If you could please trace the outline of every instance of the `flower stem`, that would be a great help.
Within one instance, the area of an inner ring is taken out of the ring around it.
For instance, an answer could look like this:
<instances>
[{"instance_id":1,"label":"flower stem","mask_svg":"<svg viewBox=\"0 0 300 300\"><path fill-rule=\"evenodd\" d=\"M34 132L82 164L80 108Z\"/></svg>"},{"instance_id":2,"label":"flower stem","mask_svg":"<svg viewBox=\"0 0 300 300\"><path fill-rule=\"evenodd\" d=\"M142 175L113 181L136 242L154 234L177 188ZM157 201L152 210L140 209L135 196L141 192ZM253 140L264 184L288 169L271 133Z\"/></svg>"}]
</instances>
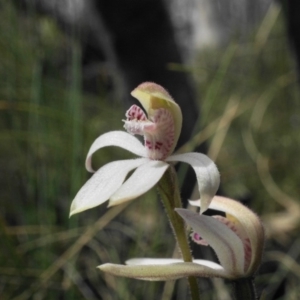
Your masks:
<instances>
[{"instance_id":1,"label":"flower stem","mask_svg":"<svg viewBox=\"0 0 300 300\"><path fill-rule=\"evenodd\" d=\"M160 181L158 185L158 190L165 208L174 233L182 255L184 262L192 262L193 259L191 253L187 238L185 229L185 225L181 217L176 213L174 209L182 207L179 189L176 172L173 166L170 166ZM197 281L196 278L192 276L188 278L192 300L196 300L200 299Z\"/></svg>"},{"instance_id":2,"label":"flower stem","mask_svg":"<svg viewBox=\"0 0 300 300\"><path fill-rule=\"evenodd\" d=\"M246 300L257 300L258 298L256 291L255 283L254 282L254 278L250 277L252 278L243 278L232 282L234 295L234 299L237 300L241 299Z\"/></svg>"}]
</instances>

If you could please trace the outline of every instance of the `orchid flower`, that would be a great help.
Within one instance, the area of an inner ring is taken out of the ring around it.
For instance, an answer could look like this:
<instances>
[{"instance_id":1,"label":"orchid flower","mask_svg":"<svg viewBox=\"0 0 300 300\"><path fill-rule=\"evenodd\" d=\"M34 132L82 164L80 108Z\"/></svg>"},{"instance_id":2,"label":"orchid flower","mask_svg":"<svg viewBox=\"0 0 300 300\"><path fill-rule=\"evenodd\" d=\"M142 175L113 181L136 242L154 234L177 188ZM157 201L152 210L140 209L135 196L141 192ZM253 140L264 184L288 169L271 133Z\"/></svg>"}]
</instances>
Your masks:
<instances>
[{"instance_id":1,"label":"orchid flower","mask_svg":"<svg viewBox=\"0 0 300 300\"><path fill-rule=\"evenodd\" d=\"M92 155L99 149L109 146L117 146L129 151L140 158L115 161L109 163L100 168L85 184L79 191L72 202L70 216L99 205L109 200L109 206L117 205L136 198L143 194L156 185L168 168L170 163L177 162L184 162L190 164L196 173L201 200L202 211L206 210L218 188L220 179L218 170L213 162L206 155L199 153L191 153L172 155L181 132L182 116L180 108L164 88L154 83L147 82L140 85L132 91L131 95L139 100L145 111L136 105L131 106L127 112L124 127L128 132L114 131L103 134L94 141L88 153L86 160L86 169L90 172L94 172L92 165ZM136 137L132 135L140 135L144 137L144 146ZM134 173L126 180L127 174L135 169Z\"/></svg>"},{"instance_id":2,"label":"orchid flower","mask_svg":"<svg viewBox=\"0 0 300 300\"><path fill-rule=\"evenodd\" d=\"M205 260L193 260L193 262L184 262L180 259L163 259L139 258L128 260L125 265L106 264L99 266L99 269L114 275L146 280L172 280L184 277L192 276L201 277L219 277L229 279L247 278L253 276L260 264L264 242L264 232L262 224L256 214L237 201L215 195L209 207L219 211L225 212L226 217L218 216L212 217L199 214L190 210L178 208L177 212L193 230L192 237L193 241L201 245L210 245L214 250L219 260L220 264ZM199 206L200 201L190 201L192 205Z\"/></svg>"}]
</instances>

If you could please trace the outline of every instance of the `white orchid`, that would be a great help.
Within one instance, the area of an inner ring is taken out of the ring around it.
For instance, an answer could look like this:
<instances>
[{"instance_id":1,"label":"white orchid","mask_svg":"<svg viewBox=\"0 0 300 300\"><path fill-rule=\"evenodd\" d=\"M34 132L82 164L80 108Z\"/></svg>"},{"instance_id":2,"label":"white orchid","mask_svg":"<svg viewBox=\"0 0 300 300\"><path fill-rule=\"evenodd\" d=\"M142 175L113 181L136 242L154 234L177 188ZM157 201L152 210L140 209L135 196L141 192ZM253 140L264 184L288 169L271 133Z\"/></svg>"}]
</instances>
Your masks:
<instances>
[{"instance_id":1,"label":"white orchid","mask_svg":"<svg viewBox=\"0 0 300 300\"><path fill-rule=\"evenodd\" d=\"M193 230L192 236L194 241L203 245L210 245L214 250L219 260L220 264L205 260L193 260L193 262L185 262L179 259L162 259L140 258L128 260L125 265L107 264L98 267L103 271L114 275L146 280L172 280L184 277L192 276L201 277L220 277L228 279L234 279L252 277L257 270L261 261L262 252L264 245L264 232L262 224L256 214L238 202L224 197L215 196L211 203L210 208L220 211L225 212L226 217L212 217L199 214L186 209L175 209L179 214ZM200 206L198 201L191 201L192 205Z\"/></svg>"},{"instance_id":2,"label":"white orchid","mask_svg":"<svg viewBox=\"0 0 300 300\"><path fill-rule=\"evenodd\" d=\"M206 210L218 188L220 179L218 171L214 163L206 155L199 153L191 153L172 155L180 134L182 122L181 110L166 90L157 84L147 82L138 86L131 94L140 101L147 115L140 107L134 105L126 112L125 128L129 133L121 131L113 131L102 135L93 142L86 159L86 167L89 172L94 172L91 160L93 155L97 150L109 146L117 146L129 151L140 158L115 161L109 163L100 168L86 183L79 191L72 203L70 215L75 214L99 205L108 200L110 206L117 205L136 198L148 191L159 181L171 163L179 161L190 164L196 173L201 199L202 211ZM138 139L132 136L136 134L144 136L144 146ZM134 173L126 180L128 173L135 169Z\"/></svg>"}]
</instances>

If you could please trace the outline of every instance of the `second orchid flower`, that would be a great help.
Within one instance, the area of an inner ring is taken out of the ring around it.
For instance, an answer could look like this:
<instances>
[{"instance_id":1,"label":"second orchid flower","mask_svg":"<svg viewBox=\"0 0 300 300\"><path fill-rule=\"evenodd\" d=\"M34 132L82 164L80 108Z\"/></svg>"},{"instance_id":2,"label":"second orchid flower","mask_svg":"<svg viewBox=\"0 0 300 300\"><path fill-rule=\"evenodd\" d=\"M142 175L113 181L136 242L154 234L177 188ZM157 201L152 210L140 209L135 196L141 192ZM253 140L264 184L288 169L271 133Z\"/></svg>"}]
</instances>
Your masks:
<instances>
[{"instance_id":1,"label":"second orchid flower","mask_svg":"<svg viewBox=\"0 0 300 300\"><path fill-rule=\"evenodd\" d=\"M99 268L103 271L114 275L146 280L172 280L184 277L192 276L201 277L219 277L234 280L241 278L249 278L253 276L257 270L261 262L262 255L264 244L264 231L263 226L257 215L245 206L234 200L225 197L215 196L209 208L225 212L226 217L211 217L199 214L186 209L175 209L185 221L193 229L192 238L196 243L203 245L210 245L216 253L220 264L206 260L197 259L192 262L184 262L180 259L162 258L158 259L154 258L137 258L128 260L125 265L107 264L101 265ZM192 205L199 206L199 201L192 201Z\"/></svg>"}]
</instances>

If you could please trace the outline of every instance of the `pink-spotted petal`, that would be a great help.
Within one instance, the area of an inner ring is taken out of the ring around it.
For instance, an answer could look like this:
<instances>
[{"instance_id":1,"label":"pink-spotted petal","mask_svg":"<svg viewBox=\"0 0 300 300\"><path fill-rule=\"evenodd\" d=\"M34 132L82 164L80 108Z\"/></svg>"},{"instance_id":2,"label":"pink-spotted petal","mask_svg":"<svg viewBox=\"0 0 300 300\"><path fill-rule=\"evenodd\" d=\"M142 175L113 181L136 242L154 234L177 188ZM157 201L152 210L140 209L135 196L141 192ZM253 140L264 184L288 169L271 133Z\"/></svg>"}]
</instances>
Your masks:
<instances>
[{"instance_id":1,"label":"pink-spotted petal","mask_svg":"<svg viewBox=\"0 0 300 300\"><path fill-rule=\"evenodd\" d=\"M210 245L199 235L199 233L192 231L192 234L191 232L190 236L193 242L197 243L199 245L206 246Z\"/></svg>"},{"instance_id":2,"label":"pink-spotted petal","mask_svg":"<svg viewBox=\"0 0 300 300\"><path fill-rule=\"evenodd\" d=\"M147 117L143 110L138 106L136 105L132 105L129 110L128 109L125 115L128 121L136 120L137 121L146 121L147 119Z\"/></svg>"},{"instance_id":3,"label":"pink-spotted petal","mask_svg":"<svg viewBox=\"0 0 300 300\"><path fill-rule=\"evenodd\" d=\"M141 84L131 92L132 96L139 100L139 101L143 106L148 116L148 119L151 120L154 112L159 109L164 109L169 110L171 114L174 121L174 140L173 147L170 151L172 154L176 145L181 131L182 123L182 115L181 110L177 103L173 99L169 93L161 86L155 83L151 82L145 82Z\"/></svg>"},{"instance_id":4,"label":"pink-spotted petal","mask_svg":"<svg viewBox=\"0 0 300 300\"><path fill-rule=\"evenodd\" d=\"M107 264L102 265L97 268L103 271L109 273L113 275L136 279L152 281L158 281L175 280L181 278L192 276L201 277L216 277L231 278L229 274L219 265L208 261L200 260L196 260L193 262L183 262L182 260L166 259L158 260L160 259L153 259L152 263L131 264L127 265Z\"/></svg>"},{"instance_id":5,"label":"pink-spotted petal","mask_svg":"<svg viewBox=\"0 0 300 300\"><path fill-rule=\"evenodd\" d=\"M138 159L124 160L111 162L105 165L96 172L83 186L79 191L72 202L70 212L70 216L83 211L94 207L99 205L108 200L113 193L121 186L129 172L143 164L145 164L150 160L146 158L140 158Z\"/></svg>"},{"instance_id":6,"label":"pink-spotted petal","mask_svg":"<svg viewBox=\"0 0 300 300\"><path fill-rule=\"evenodd\" d=\"M237 219L227 214L225 218L224 216L216 215L212 216L217 220L221 222L235 233L241 240L244 246L244 263L245 263L244 267L244 271L247 271L249 267L250 261L251 263L252 254L252 250L249 238L246 233L246 232Z\"/></svg>"},{"instance_id":7,"label":"pink-spotted petal","mask_svg":"<svg viewBox=\"0 0 300 300\"><path fill-rule=\"evenodd\" d=\"M200 196L201 204L201 213L206 211L212 199L215 195L219 187L220 181L220 175L216 166L214 162L210 158L205 155L201 153L186 153L184 154L173 155L166 159L166 161L178 161L187 163L191 165L194 170L196 174Z\"/></svg>"},{"instance_id":8,"label":"pink-spotted petal","mask_svg":"<svg viewBox=\"0 0 300 300\"><path fill-rule=\"evenodd\" d=\"M158 182L165 172L169 166L167 163L160 161L155 161L151 160L146 163L138 167L128 180L111 196L109 202L109 206L117 205L122 203L136 198L145 193L149 190Z\"/></svg>"},{"instance_id":9,"label":"pink-spotted petal","mask_svg":"<svg viewBox=\"0 0 300 300\"><path fill-rule=\"evenodd\" d=\"M162 108L154 109L150 117L148 119L142 109L135 105L133 105L126 113L127 118L124 122L124 128L131 134L136 134L144 136L145 143L145 147L147 151L147 157L154 160L163 160L169 156L173 152L175 141L175 133L174 120L172 114L168 109Z\"/></svg>"},{"instance_id":10,"label":"pink-spotted petal","mask_svg":"<svg viewBox=\"0 0 300 300\"><path fill-rule=\"evenodd\" d=\"M150 119L156 127L149 127L149 130L146 126L144 133L145 142L145 146L148 152L148 157L153 159L162 160L166 159L167 157L171 155L176 145L177 139L175 142L175 128L173 116L169 110L162 108L153 111L152 115L151 115Z\"/></svg>"},{"instance_id":11,"label":"pink-spotted petal","mask_svg":"<svg viewBox=\"0 0 300 300\"><path fill-rule=\"evenodd\" d=\"M102 148L109 146L115 146L120 147L137 155L143 157L147 157L146 149L138 139L127 133L122 131L113 131L106 133L97 138L91 146L86 159L86 169L90 172L94 172L91 164L92 156L96 151Z\"/></svg>"},{"instance_id":12,"label":"pink-spotted petal","mask_svg":"<svg viewBox=\"0 0 300 300\"><path fill-rule=\"evenodd\" d=\"M193 228L193 230L201 235L215 251L222 266L223 266L227 273L231 274L232 277L238 277L244 274L244 246L240 238L231 230L228 227L212 217L207 216L196 213L186 209L181 209L177 208L179 209L175 209L180 216L184 219L187 224Z\"/></svg>"},{"instance_id":13,"label":"pink-spotted petal","mask_svg":"<svg viewBox=\"0 0 300 300\"><path fill-rule=\"evenodd\" d=\"M128 133L132 134L133 135L142 135L143 137L146 128L155 128L155 124L152 122L148 120L146 115L142 109L136 105L132 105L127 111L125 115L126 116L126 120L122 120L124 121L124 127Z\"/></svg>"}]
</instances>

